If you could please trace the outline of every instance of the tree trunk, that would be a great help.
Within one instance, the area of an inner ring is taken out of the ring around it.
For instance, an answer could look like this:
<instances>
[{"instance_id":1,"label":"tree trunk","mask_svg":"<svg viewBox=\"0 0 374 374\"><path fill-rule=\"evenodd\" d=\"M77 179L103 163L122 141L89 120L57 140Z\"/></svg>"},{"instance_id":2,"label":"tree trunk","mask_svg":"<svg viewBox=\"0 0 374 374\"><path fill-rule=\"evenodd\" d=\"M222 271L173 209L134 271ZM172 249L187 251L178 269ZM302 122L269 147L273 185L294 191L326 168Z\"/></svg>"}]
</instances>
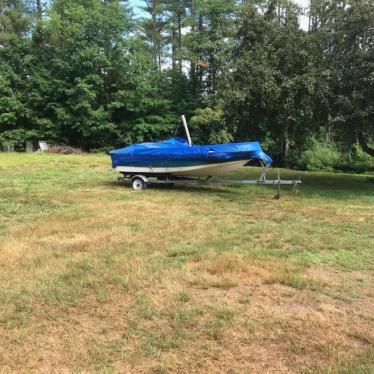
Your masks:
<instances>
[{"instance_id":1,"label":"tree trunk","mask_svg":"<svg viewBox=\"0 0 374 374\"><path fill-rule=\"evenodd\" d=\"M38 19L42 18L42 5L41 0L36 0L37 14Z\"/></svg>"},{"instance_id":2,"label":"tree trunk","mask_svg":"<svg viewBox=\"0 0 374 374\"><path fill-rule=\"evenodd\" d=\"M281 166L285 166L287 160L289 148L289 139L287 130L284 134L282 141L281 159Z\"/></svg>"},{"instance_id":3,"label":"tree trunk","mask_svg":"<svg viewBox=\"0 0 374 374\"><path fill-rule=\"evenodd\" d=\"M312 31L311 30L311 25L312 9L312 3L310 0L309 4L309 8L308 21L308 32Z\"/></svg>"},{"instance_id":4,"label":"tree trunk","mask_svg":"<svg viewBox=\"0 0 374 374\"><path fill-rule=\"evenodd\" d=\"M199 65L196 73L198 77L199 82L199 86L202 87L203 79L203 71L201 66ZM198 20L198 33L201 34L202 34L203 30L203 19L202 15L199 15ZM203 58L203 56L200 56L201 61Z\"/></svg>"},{"instance_id":5,"label":"tree trunk","mask_svg":"<svg viewBox=\"0 0 374 374\"><path fill-rule=\"evenodd\" d=\"M182 73L182 61L181 54L182 44L181 39L182 41L181 21L181 16L182 15L178 14L178 51L179 57L178 55L179 67L179 72Z\"/></svg>"},{"instance_id":6,"label":"tree trunk","mask_svg":"<svg viewBox=\"0 0 374 374\"><path fill-rule=\"evenodd\" d=\"M190 68L190 77L192 84L192 90L194 97L197 93L196 74L196 65L194 59L192 58L190 62L191 67ZM190 14L193 21L191 27L192 34L196 33L195 32L195 27L196 19L194 6L194 2L192 0L191 5Z\"/></svg>"},{"instance_id":7,"label":"tree trunk","mask_svg":"<svg viewBox=\"0 0 374 374\"><path fill-rule=\"evenodd\" d=\"M176 53L175 36L175 29L173 25L172 34L172 67L173 71L175 70L176 66Z\"/></svg>"},{"instance_id":8,"label":"tree trunk","mask_svg":"<svg viewBox=\"0 0 374 374\"><path fill-rule=\"evenodd\" d=\"M210 62L209 60L210 66L210 80L209 78L210 85L209 89L210 93L214 95L215 94L216 84L215 86L216 80L216 65L214 53L212 53L210 57ZM214 99L214 96L213 97Z\"/></svg>"},{"instance_id":9,"label":"tree trunk","mask_svg":"<svg viewBox=\"0 0 374 374\"><path fill-rule=\"evenodd\" d=\"M372 148L368 145L366 140L362 134L360 132L357 136L358 141L364 152L365 152L371 156L374 157L374 148Z\"/></svg>"}]
</instances>

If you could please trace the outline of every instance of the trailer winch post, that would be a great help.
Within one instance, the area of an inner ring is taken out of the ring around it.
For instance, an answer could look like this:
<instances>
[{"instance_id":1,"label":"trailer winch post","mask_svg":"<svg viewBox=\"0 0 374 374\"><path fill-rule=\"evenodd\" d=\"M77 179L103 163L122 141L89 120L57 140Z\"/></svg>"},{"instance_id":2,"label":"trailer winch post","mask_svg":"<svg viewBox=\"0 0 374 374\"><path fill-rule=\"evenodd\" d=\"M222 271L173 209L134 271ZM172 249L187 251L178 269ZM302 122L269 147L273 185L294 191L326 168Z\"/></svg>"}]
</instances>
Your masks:
<instances>
[{"instance_id":1,"label":"trailer winch post","mask_svg":"<svg viewBox=\"0 0 374 374\"><path fill-rule=\"evenodd\" d=\"M273 197L278 200L279 198L280 200L280 183L281 185L280 174L278 170L277 175L278 173L278 178L275 182L277 187L277 192L275 196Z\"/></svg>"}]
</instances>

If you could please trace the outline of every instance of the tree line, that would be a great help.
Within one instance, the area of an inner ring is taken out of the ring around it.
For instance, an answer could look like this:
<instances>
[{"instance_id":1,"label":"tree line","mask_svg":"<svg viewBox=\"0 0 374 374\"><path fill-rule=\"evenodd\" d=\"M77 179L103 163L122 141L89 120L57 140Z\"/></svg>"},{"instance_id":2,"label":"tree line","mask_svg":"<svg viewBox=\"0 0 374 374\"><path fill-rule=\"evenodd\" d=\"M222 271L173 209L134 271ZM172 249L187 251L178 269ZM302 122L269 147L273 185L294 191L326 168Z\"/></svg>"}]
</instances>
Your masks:
<instances>
[{"instance_id":1,"label":"tree line","mask_svg":"<svg viewBox=\"0 0 374 374\"><path fill-rule=\"evenodd\" d=\"M143 141L156 141L180 133L180 115L185 114L190 121L193 142L202 143L260 140L279 165L296 165L309 154L319 153L332 158L331 149L350 156L356 153L374 156L374 0L311 0L307 14L291 0L144 0L142 9L146 16L137 18L129 4L119 0L0 0L0 144L13 144L18 149L24 147L25 141L46 140L52 143L73 145L88 150L104 150ZM308 16L308 30L300 28L300 15Z\"/></svg>"}]
</instances>

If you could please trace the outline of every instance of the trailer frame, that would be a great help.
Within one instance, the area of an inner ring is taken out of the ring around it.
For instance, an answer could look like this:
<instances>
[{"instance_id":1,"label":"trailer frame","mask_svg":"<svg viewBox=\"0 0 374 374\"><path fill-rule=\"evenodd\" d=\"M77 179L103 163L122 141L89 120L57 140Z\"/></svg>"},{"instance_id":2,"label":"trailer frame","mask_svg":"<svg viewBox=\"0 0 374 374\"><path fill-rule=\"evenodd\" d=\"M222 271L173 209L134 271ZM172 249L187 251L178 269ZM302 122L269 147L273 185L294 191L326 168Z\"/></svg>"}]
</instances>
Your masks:
<instances>
[{"instance_id":1,"label":"trailer frame","mask_svg":"<svg viewBox=\"0 0 374 374\"><path fill-rule=\"evenodd\" d=\"M163 175L146 176L142 174L124 175L122 177L118 177L118 181L132 186L134 190L140 191L144 189L149 185L184 185L195 184L200 185L217 184L236 185L234 184L243 185L272 185L276 187L277 191L275 198L280 199L280 186L285 185L292 186L293 190L297 190L298 185L302 183L300 179L296 180L287 180L281 179L279 171L278 172L278 179L267 179L266 176L270 166L261 161L261 173L258 179L231 179L212 177L180 177L167 174Z\"/></svg>"}]
</instances>

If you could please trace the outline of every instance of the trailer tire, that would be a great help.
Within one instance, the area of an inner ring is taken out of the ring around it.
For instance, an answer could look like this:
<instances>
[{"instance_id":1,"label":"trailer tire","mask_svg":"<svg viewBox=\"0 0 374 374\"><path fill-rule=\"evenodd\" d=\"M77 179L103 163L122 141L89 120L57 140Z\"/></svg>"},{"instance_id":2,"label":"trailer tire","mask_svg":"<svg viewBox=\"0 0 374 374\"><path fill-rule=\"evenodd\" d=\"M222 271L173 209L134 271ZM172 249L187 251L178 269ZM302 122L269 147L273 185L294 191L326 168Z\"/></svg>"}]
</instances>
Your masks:
<instances>
[{"instance_id":1,"label":"trailer tire","mask_svg":"<svg viewBox=\"0 0 374 374\"><path fill-rule=\"evenodd\" d=\"M131 184L133 189L137 191L139 191L143 190L147 187L147 183L141 178L139 177L135 177L131 179Z\"/></svg>"}]
</instances>

